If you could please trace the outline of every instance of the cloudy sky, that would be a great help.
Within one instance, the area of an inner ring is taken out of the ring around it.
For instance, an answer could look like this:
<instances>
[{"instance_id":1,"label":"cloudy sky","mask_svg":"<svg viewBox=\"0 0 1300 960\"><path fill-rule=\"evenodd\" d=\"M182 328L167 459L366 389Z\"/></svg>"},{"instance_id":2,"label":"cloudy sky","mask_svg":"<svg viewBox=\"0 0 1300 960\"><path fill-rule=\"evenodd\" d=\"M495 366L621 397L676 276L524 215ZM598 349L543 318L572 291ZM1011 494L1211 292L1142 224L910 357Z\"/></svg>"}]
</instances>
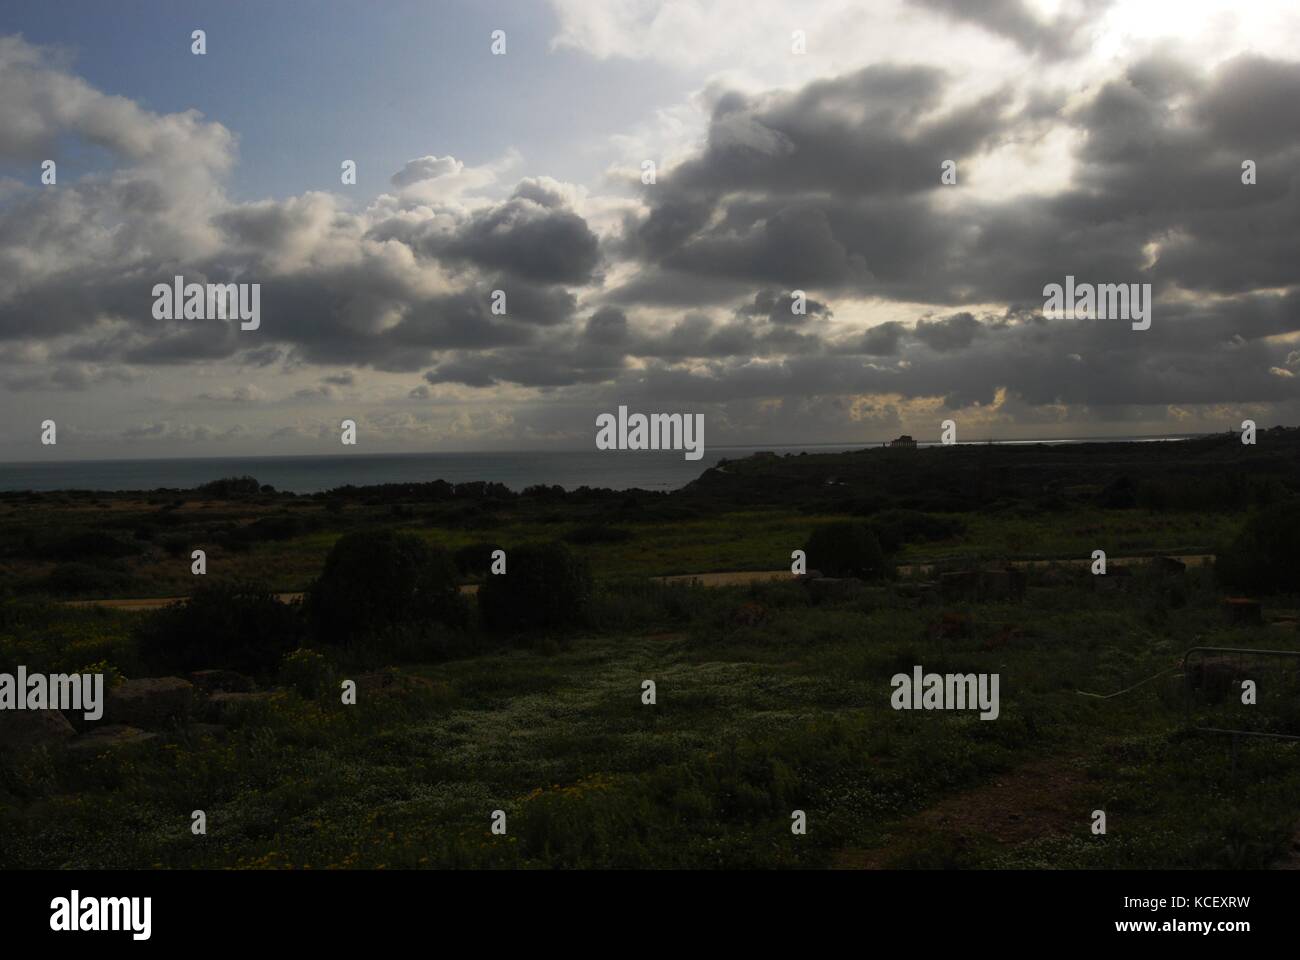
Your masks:
<instances>
[{"instance_id":1,"label":"cloudy sky","mask_svg":"<svg viewBox=\"0 0 1300 960\"><path fill-rule=\"evenodd\" d=\"M1161 434L1300 423L1300 8L1293 3L1126 0L447 0L413 3L59 3L7 3L0 33L0 460L339 453L339 420L357 420L360 451L593 449L596 415L624 404L642 412L704 412L710 445L878 441L903 432L936 439L942 419L956 420L959 439ZM252 331L218 320L155 320L152 288L180 273L189 281L261 283L261 327ZM1093 283L1150 283L1155 299L1151 329L1135 332L1127 321L1045 319L1043 287L1068 275ZM58 448L41 448L39 423L57 421ZM206 31L207 54L190 53L194 29ZM492 314L492 290L506 291L507 314ZM505 30L506 55L492 55L492 31ZM790 312L792 290L806 291L806 313ZM341 183L343 161L356 162L356 185ZM41 183L44 160L56 161L57 183ZM956 163L957 184L941 183L944 161ZM1241 183L1245 160L1255 162L1257 183Z\"/></svg>"}]
</instances>

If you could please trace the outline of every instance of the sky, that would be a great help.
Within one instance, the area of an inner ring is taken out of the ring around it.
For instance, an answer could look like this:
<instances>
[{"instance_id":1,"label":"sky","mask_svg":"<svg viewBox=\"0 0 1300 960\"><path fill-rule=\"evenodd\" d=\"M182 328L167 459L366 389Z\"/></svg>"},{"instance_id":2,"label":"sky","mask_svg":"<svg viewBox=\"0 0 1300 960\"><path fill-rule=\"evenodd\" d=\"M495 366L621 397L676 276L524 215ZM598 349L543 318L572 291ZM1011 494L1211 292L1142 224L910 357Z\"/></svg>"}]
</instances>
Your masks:
<instances>
[{"instance_id":1,"label":"sky","mask_svg":"<svg viewBox=\"0 0 1300 960\"><path fill-rule=\"evenodd\" d=\"M355 420L358 452L594 449L596 416L617 410L704 414L707 444L871 443L904 433L933 440L951 419L961 440L1157 435L1300 423L1300 7L1288 2L1109 0L438 0L434 2L12 2L0 14L0 461L340 453L340 421ZM179 274L189 282L260 284L257 329L218 318L159 317L153 289ZM1151 328L1112 317L1059 318L1045 310L1044 287L1069 277L1095 284L1150 284ZM43 421L57 423L57 444L41 444ZM193 53L192 31L204 30L206 53Z\"/></svg>"}]
</instances>

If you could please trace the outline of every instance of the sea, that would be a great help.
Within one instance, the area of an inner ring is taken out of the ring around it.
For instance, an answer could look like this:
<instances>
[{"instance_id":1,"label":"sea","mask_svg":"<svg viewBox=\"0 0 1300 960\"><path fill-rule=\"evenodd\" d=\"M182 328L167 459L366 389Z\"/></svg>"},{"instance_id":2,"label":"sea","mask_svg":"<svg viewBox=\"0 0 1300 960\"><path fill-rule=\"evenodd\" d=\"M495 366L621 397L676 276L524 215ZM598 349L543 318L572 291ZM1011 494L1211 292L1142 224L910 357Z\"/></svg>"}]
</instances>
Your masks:
<instances>
[{"instance_id":1,"label":"sea","mask_svg":"<svg viewBox=\"0 0 1300 960\"><path fill-rule=\"evenodd\" d=\"M826 453L883 446L880 442L852 444L812 444L781 446L715 446L706 450L701 460L686 460L681 451L592 451L462 452L369 454L359 453L319 456L77 460L0 463L0 491L193 489L217 478L250 476L281 491L309 494L349 485L358 486L391 483L423 483L440 479L453 483L476 481L497 482L517 491L536 484L558 485L570 491L581 486L662 491L681 488L723 460L737 460L763 450L779 454ZM1099 442L1143 442L1191 438L1187 436L1079 438L1066 440L987 441L1009 445Z\"/></svg>"}]
</instances>

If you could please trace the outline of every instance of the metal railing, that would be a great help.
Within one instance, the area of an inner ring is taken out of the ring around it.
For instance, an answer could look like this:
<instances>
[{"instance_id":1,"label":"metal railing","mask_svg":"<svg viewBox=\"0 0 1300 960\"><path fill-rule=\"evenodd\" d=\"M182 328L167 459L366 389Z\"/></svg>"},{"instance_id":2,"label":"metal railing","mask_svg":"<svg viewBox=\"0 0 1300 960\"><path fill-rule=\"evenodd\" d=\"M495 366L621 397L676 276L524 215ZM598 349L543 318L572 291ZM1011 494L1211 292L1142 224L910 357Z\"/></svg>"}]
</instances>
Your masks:
<instances>
[{"instance_id":1,"label":"metal railing","mask_svg":"<svg viewBox=\"0 0 1300 960\"><path fill-rule=\"evenodd\" d=\"M1192 725L1193 675L1189 662L1194 654L1214 654L1259 657L1274 657L1300 659L1300 650L1282 650L1197 646L1188 649L1183 656L1185 720L1190 730L1196 732L1230 736L1231 773L1235 777L1237 764L1238 743L1242 737L1255 737L1282 740L1300 741L1300 735L1275 733L1253 730ZM1202 680L1206 676L1203 669Z\"/></svg>"}]
</instances>

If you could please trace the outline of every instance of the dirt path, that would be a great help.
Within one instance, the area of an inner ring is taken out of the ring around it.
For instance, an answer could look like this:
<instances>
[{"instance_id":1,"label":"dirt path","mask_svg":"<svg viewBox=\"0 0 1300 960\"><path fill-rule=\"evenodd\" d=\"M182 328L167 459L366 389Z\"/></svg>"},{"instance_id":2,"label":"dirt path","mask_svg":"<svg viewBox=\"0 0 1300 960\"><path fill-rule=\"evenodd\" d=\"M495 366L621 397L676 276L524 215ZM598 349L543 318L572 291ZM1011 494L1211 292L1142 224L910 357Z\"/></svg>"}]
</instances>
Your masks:
<instances>
[{"instance_id":1,"label":"dirt path","mask_svg":"<svg viewBox=\"0 0 1300 960\"><path fill-rule=\"evenodd\" d=\"M731 586L791 577L788 569L769 571L732 571L664 576L650 578L669 583L685 583L695 581L706 587ZM75 607L98 606L127 610L148 610L161 608L186 598L182 597L161 598L133 598L65 601L66 605ZM1008 565L1022 568L1059 563L1087 566L1092 561L1088 559L1070 559L1066 560L1041 560L1007 561ZM1199 566L1212 561L1215 556L1207 554L1173 555L1189 566ZM934 563L898 565L897 569L900 574L927 573L936 568ZM1117 557L1108 559L1108 564L1121 566L1149 561L1151 557ZM299 601L304 595L299 592L277 594L277 599L287 603ZM478 584L465 584L460 587L462 593L473 594L478 591Z\"/></svg>"},{"instance_id":2,"label":"dirt path","mask_svg":"<svg viewBox=\"0 0 1300 960\"><path fill-rule=\"evenodd\" d=\"M1086 806L1078 799L1088 784L1080 764L1051 759L1034 761L974 788L945 798L904 821L885 845L874 849L844 849L836 853L832 866L837 869L885 869L908 864L897 862L919 843L930 842L941 837L948 840L947 848L959 853L965 848L992 842L1008 849L1043 837L1085 835L1089 829Z\"/></svg>"}]
</instances>

